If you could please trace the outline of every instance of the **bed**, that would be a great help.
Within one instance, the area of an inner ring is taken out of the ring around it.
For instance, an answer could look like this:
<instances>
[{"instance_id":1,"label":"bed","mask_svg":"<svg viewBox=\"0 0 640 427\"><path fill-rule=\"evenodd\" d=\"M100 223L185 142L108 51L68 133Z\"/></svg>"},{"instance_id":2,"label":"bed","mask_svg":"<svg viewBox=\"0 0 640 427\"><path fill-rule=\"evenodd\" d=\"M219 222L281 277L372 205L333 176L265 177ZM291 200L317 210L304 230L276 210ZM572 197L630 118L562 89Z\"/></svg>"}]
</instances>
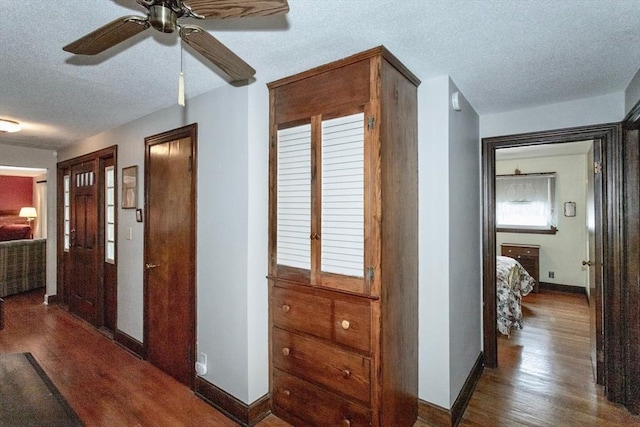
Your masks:
<instances>
[{"instance_id":1,"label":"bed","mask_svg":"<svg viewBox=\"0 0 640 427\"><path fill-rule=\"evenodd\" d=\"M517 329L522 329L522 312L521 303L522 297L530 293L533 289L535 284L535 280L522 266L519 262L512 258L497 255L496 278L497 320L497 327L500 333L509 336L512 328Z\"/></svg>"}]
</instances>

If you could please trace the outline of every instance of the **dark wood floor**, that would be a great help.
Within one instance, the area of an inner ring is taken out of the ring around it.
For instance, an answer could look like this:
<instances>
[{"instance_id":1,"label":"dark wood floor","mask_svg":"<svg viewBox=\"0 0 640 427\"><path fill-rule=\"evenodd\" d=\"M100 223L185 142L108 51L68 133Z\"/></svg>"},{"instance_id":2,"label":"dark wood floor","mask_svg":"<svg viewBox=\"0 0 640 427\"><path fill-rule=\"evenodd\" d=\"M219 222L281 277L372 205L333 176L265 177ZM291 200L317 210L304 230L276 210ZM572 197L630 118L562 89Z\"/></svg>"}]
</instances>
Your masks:
<instances>
[{"instance_id":1,"label":"dark wood floor","mask_svg":"<svg viewBox=\"0 0 640 427\"><path fill-rule=\"evenodd\" d=\"M88 325L57 306L43 306L43 292L38 291L5 298L5 329L0 332L0 353L31 352L87 426L233 426L237 425L198 398L188 389L146 362L136 358ZM588 307L583 296L546 292L525 297L524 303L525 329L499 340L499 368L494 370L485 369L462 421L462 426L621 426L640 425L640 417L633 417L623 408L608 402L594 382L589 359ZM283 427L289 425L270 415L258 427ZM424 427L430 425L419 420L415 427Z\"/></svg>"}]
</instances>

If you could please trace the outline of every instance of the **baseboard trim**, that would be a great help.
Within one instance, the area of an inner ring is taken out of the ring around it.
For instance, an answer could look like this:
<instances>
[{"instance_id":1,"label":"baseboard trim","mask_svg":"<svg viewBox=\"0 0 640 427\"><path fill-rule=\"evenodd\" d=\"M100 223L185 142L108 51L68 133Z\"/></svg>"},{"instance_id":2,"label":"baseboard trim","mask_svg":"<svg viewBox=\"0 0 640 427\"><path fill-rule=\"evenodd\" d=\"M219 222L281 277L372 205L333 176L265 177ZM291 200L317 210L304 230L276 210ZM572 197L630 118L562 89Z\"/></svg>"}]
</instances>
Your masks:
<instances>
[{"instance_id":1,"label":"baseboard trim","mask_svg":"<svg viewBox=\"0 0 640 427\"><path fill-rule=\"evenodd\" d=\"M267 416L270 412L270 395L266 394L252 404L248 405L216 386L201 377L196 377L194 393L206 402L221 412L234 421L245 427L252 427Z\"/></svg>"},{"instance_id":2,"label":"baseboard trim","mask_svg":"<svg viewBox=\"0 0 640 427\"><path fill-rule=\"evenodd\" d=\"M421 420L431 425L446 427L453 427L458 426L479 380L484 368L483 362L484 356L482 351L480 353L451 409L449 410L423 400L419 400L418 407L418 415Z\"/></svg>"},{"instance_id":3,"label":"baseboard trim","mask_svg":"<svg viewBox=\"0 0 640 427\"><path fill-rule=\"evenodd\" d=\"M120 330L116 329L114 336L114 341L133 354L141 359L145 359L145 352L143 343L142 343L129 335L125 333Z\"/></svg>"},{"instance_id":4,"label":"baseboard trim","mask_svg":"<svg viewBox=\"0 0 640 427\"><path fill-rule=\"evenodd\" d=\"M483 362L484 358L483 352L481 351L458 396L452 407L451 414L452 426L457 426L461 421L468 404L475 390L477 384L483 372L484 366Z\"/></svg>"},{"instance_id":5,"label":"baseboard trim","mask_svg":"<svg viewBox=\"0 0 640 427\"><path fill-rule=\"evenodd\" d=\"M418 404L418 418L423 422L429 425L443 427L447 427L451 426L451 419L452 419L450 410L441 407L426 401L419 399Z\"/></svg>"},{"instance_id":6,"label":"baseboard trim","mask_svg":"<svg viewBox=\"0 0 640 427\"><path fill-rule=\"evenodd\" d=\"M561 284L552 283L544 282L539 282L539 289L542 290L553 291L567 293L578 294L586 296L586 288L577 286Z\"/></svg>"},{"instance_id":7,"label":"baseboard trim","mask_svg":"<svg viewBox=\"0 0 640 427\"><path fill-rule=\"evenodd\" d=\"M56 295L51 295L45 294L45 304L48 305L57 304L59 301L59 297L56 293Z\"/></svg>"}]
</instances>

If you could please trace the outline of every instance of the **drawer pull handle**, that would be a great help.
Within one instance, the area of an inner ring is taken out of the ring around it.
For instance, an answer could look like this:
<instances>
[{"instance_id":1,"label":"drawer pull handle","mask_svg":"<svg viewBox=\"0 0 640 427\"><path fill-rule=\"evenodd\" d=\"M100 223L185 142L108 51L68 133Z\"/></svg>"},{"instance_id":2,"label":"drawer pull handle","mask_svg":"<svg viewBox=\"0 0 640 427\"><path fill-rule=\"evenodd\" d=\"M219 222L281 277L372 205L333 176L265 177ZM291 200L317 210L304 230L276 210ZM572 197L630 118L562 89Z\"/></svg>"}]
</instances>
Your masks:
<instances>
[{"instance_id":1,"label":"drawer pull handle","mask_svg":"<svg viewBox=\"0 0 640 427\"><path fill-rule=\"evenodd\" d=\"M345 379L349 379L351 375L351 374L350 370L346 369L342 371L342 377Z\"/></svg>"},{"instance_id":2,"label":"drawer pull handle","mask_svg":"<svg viewBox=\"0 0 640 427\"><path fill-rule=\"evenodd\" d=\"M282 350L282 354L285 356L289 356L290 352L290 349L286 347L285 346Z\"/></svg>"},{"instance_id":3,"label":"drawer pull handle","mask_svg":"<svg viewBox=\"0 0 640 427\"><path fill-rule=\"evenodd\" d=\"M285 303L282 307L282 311L285 313L288 313L290 310L290 306L286 304Z\"/></svg>"},{"instance_id":4,"label":"drawer pull handle","mask_svg":"<svg viewBox=\"0 0 640 427\"><path fill-rule=\"evenodd\" d=\"M344 420L343 418L342 426L345 427L349 427L351 426L351 422L350 420L345 418Z\"/></svg>"},{"instance_id":5,"label":"drawer pull handle","mask_svg":"<svg viewBox=\"0 0 640 427\"><path fill-rule=\"evenodd\" d=\"M350 326L350 322L348 320L344 320L341 322L341 326L344 330L348 330Z\"/></svg>"},{"instance_id":6,"label":"drawer pull handle","mask_svg":"<svg viewBox=\"0 0 640 427\"><path fill-rule=\"evenodd\" d=\"M291 393L290 391L285 389L284 391L283 389L283 395L288 398L289 397Z\"/></svg>"}]
</instances>

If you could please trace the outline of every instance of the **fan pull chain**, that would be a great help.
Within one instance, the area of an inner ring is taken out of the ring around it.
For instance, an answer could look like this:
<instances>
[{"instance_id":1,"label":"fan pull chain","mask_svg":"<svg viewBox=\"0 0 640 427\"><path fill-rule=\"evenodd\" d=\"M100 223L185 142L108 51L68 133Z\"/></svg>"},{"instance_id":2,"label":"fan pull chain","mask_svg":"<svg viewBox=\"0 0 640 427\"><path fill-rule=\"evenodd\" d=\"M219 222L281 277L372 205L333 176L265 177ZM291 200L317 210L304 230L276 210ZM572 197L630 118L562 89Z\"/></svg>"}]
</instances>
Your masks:
<instances>
[{"instance_id":1,"label":"fan pull chain","mask_svg":"<svg viewBox=\"0 0 640 427\"><path fill-rule=\"evenodd\" d=\"M179 105L184 107L185 105L184 81L183 66L183 50L182 41L181 44L180 60L181 58L180 67L178 90L178 103Z\"/></svg>"}]
</instances>

